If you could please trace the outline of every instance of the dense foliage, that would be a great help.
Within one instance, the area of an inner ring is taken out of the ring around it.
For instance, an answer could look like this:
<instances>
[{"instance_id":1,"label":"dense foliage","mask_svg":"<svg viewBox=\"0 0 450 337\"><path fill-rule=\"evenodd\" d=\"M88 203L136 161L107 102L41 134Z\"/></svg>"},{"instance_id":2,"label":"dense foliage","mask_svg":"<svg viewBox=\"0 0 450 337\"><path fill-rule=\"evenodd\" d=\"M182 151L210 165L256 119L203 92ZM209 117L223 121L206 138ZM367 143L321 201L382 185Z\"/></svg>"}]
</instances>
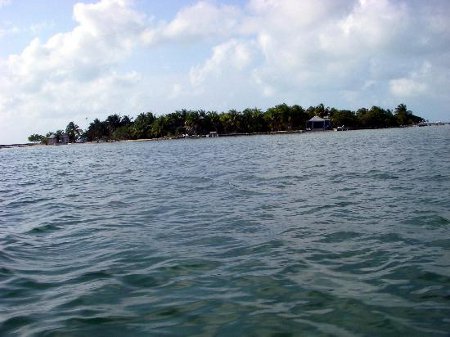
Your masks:
<instances>
[{"instance_id":1,"label":"dense foliage","mask_svg":"<svg viewBox=\"0 0 450 337\"><path fill-rule=\"evenodd\" d=\"M37 134L33 134L29 136L28 139L29 142L37 143L39 142L43 142L46 137L42 135Z\"/></svg>"},{"instance_id":2,"label":"dense foliage","mask_svg":"<svg viewBox=\"0 0 450 337\"><path fill-rule=\"evenodd\" d=\"M236 134L259 133L299 130L305 129L306 123L312 116L329 117L333 126L344 126L351 129L396 127L417 124L424 120L420 117L416 116L403 104L398 105L394 112L374 106L369 109L363 108L353 111L326 107L322 104L305 109L298 105L280 104L265 111L255 108L251 108L241 111L231 110L227 112L218 113L214 111L194 110L181 110L166 115L156 116L149 112L139 114L134 121L131 117L112 114L103 121L95 119L84 132L73 122L69 123L65 130L70 142L82 140L87 141L100 141L156 138L206 135L213 131L219 134ZM30 135L29 141L43 141L45 137L38 135ZM53 133L59 139L63 131L59 130Z\"/></svg>"}]
</instances>

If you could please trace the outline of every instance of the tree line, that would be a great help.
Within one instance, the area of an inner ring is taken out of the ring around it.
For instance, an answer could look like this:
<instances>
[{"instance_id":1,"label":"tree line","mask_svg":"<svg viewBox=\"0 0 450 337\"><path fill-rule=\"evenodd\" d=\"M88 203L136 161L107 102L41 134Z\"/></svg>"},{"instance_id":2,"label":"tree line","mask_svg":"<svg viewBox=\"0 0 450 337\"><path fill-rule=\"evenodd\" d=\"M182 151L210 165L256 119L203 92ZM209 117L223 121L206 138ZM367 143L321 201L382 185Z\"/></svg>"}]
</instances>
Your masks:
<instances>
[{"instance_id":1,"label":"tree line","mask_svg":"<svg viewBox=\"0 0 450 337\"><path fill-rule=\"evenodd\" d=\"M131 140L170 137L195 136L206 135L213 131L219 134L233 134L264 133L299 130L305 129L307 121L314 116L328 117L333 127L342 126L351 129L386 128L413 125L425 121L420 117L415 115L403 104L399 104L393 111L376 106L369 108L361 108L355 111L326 107L322 104L305 109L298 105L279 104L264 111L256 108L248 108L242 111L232 110L219 113L215 111L193 110L184 109L164 115L156 116L150 112L141 113L135 118L126 115L112 114L102 121L97 118L91 122L86 130L81 130L74 122L70 122L64 130L58 130L44 135L34 134L29 137L29 141L46 143L50 137L56 137L59 142L64 135L69 142L92 141Z\"/></svg>"}]
</instances>

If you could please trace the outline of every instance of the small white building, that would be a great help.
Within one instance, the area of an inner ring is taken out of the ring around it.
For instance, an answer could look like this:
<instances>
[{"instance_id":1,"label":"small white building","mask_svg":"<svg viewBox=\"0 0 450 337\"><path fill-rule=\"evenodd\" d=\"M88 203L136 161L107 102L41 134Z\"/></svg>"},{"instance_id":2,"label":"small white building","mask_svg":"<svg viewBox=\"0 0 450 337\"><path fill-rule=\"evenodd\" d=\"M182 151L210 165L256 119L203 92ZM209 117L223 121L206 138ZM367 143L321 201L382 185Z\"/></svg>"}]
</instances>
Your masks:
<instances>
[{"instance_id":1,"label":"small white building","mask_svg":"<svg viewBox=\"0 0 450 337\"><path fill-rule=\"evenodd\" d=\"M51 134L48 138L47 136L47 145L56 145L58 143L58 139L56 135L55 134Z\"/></svg>"},{"instance_id":2,"label":"small white building","mask_svg":"<svg viewBox=\"0 0 450 337\"><path fill-rule=\"evenodd\" d=\"M58 139L58 136L54 134L52 134L48 137L47 138L47 145L61 145L61 144L65 145L69 143L69 136L67 133L62 133Z\"/></svg>"},{"instance_id":3,"label":"small white building","mask_svg":"<svg viewBox=\"0 0 450 337\"><path fill-rule=\"evenodd\" d=\"M316 131L323 130L327 130L331 128L331 123L329 118L322 118L318 116L315 116L308 120L306 124L306 128L307 130Z\"/></svg>"}]
</instances>

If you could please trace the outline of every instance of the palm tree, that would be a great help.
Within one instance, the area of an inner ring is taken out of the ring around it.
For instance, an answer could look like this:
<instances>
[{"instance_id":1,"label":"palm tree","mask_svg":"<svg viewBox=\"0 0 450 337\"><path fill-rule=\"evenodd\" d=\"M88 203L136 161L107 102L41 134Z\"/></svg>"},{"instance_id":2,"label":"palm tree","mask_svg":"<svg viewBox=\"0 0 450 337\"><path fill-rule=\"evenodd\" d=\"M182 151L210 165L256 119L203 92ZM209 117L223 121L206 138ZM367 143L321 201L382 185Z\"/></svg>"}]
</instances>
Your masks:
<instances>
[{"instance_id":1,"label":"palm tree","mask_svg":"<svg viewBox=\"0 0 450 337\"><path fill-rule=\"evenodd\" d=\"M69 142L74 142L78 140L82 132L78 125L76 125L72 120L66 127L65 132L68 136L69 138Z\"/></svg>"},{"instance_id":2,"label":"palm tree","mask_svg":"<svg viewBox=\"0 0 450 337\"><path fill-rule=\"evenodd\" d=\"M108 132L106 122L102 122L97 118L92 122L91 122L87 131L87 137L89 141L97 140L97 141L103 138L107 138Z\"/></svg>"}]
</instances>

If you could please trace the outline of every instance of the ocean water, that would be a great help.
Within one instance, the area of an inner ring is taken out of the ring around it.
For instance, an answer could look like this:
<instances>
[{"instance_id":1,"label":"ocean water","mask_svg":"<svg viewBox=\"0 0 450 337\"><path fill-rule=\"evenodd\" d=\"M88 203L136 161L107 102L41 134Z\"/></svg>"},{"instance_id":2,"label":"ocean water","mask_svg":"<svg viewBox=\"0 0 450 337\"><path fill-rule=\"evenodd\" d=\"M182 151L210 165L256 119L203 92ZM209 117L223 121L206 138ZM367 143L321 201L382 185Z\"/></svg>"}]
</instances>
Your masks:
<instances>
[{"instance_id":1,"label":"ocean water","mask_svg":"<svg viewBox=\"0 0 450 337\"><path fill-rule=\"evenodd\" d=\"M187 140L37 147L0 150L0 336L383 336L450 336L450 126Z\"/></svg>"}]
</instances>

